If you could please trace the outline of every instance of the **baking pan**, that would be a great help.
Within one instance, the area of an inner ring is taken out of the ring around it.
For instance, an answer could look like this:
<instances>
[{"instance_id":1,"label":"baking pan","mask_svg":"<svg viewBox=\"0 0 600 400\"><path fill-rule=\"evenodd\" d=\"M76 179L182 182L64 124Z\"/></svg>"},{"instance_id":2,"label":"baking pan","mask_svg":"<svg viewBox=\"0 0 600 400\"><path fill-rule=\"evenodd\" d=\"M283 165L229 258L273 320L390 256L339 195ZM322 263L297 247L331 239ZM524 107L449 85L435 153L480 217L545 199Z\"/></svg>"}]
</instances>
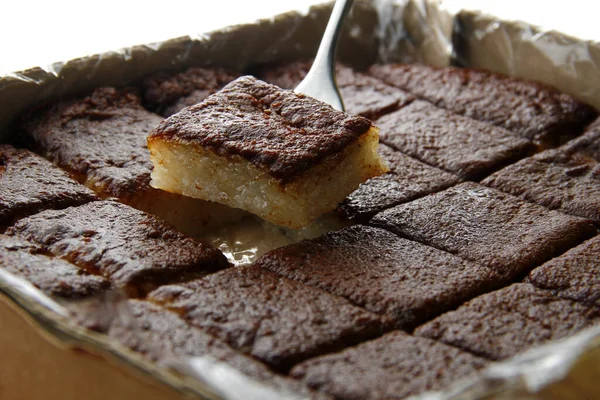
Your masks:
<instances>
[{"instance_id":1,"label":"baking pan","mask_svg":"<svg viewBox=\"0 0 600 400\"><path fill-rule=\"evenodd\" d=\"M228 366L207 357L173 360L169 368L157 368L127 349L79 326L67 306L50 299L30 284L0 269L0 355L0 399L43 398L77 399L82 398L213 399L294 399L296 395L279 392L252 380ZM360 70L375 62L419 62L439 66L454 64L488 69L506 74L542 81L600 108L600 45L552 31L548 32L522 22L503 21L493 16L467 10L452 14L433 1L358 1L343 31L338 55L340 60ZM258 64L311 57L315 52L331 10L331 3L311 7L307 14L293 11L254 23L234 26L194 37L166 38L163 42L136 46L0 76L0 141L9 140L14 133L13 124L20 112L39 102L84 92L102 85L122 86L136 84L144 77L157 71L180 70L190 66L222 66L244 70ZM420 399L578 399L600 397L600 325L566 339L533 349L510 360L492 365L474 379L460 382L443 392L420 395ZM119 313L119 296L104 299L114 312Z\"/></svg>"}]
</instances>

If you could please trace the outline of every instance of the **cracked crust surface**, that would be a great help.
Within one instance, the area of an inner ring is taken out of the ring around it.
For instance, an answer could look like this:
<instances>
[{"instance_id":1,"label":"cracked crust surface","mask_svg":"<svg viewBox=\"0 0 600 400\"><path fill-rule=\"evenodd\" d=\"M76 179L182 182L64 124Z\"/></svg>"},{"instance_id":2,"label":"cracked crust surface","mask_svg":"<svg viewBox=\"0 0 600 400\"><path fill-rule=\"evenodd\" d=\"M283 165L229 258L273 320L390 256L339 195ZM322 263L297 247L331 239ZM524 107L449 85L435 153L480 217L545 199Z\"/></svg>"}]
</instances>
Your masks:
<instances>
[{"instance_id":1,"label":"cracked crust surface","mask_svg":"<svg viewBox=\"0 0 600 400\"><path fill-rule=\"evenodd\" d=\"M432 338L493 360L505 359L530 348L550 341L570 336L583 329L600 322L600 307L594 307L555 297L548 291L540 290L527 283L518 283L497 291L483 295L470 301L456 310L442 315L418 328L415 332L416 335Z\"/></svg>"},{"instance_id":2,"label":"cracked crust surface","mask_svg":"<svg viewBox=\"0 0 600 400\"><path fill-rule=\"evenodd\" d=\"M382 81L373 77L356 71L338 63L336 67L336 79L347 113L360 115L370 119L375 119L382 115L402 107L414 100L414 96L400 89L386 84ZM265 67L258 72L258 78L286 89L294 89L302 80L308 72L312 63L311 61L296 61L288 63L278 64Z\"/></svg>"},{"instance_id":3,"label":"cracked crust surface","mask_svg":"<svg viewBox=\"0 0 600 400\"><path fill-rule=\"evenodd\" d=\"M425 163L453 173L465 179L476 180L509 163L528 155L532 149L531 143L504 129L452 113L422 100L415 100L409 105L378 119L376 123L380 130L380 141Z\"/></svg>"},{"instance_id":4,"label":"cracked crust surface","mask_svg":"<svg viewBox=\"0 0 600 400\"><path fill-rule=\"evenodd\" d=\"M67 173L43 158L25 149L17 149L9 145L0 145L0 226L9 224L16 219L47 209L57 209L85 203L97 199L94 193L71 178Z\"/></svg>"},{"instance_id":5,"label":"cracked crust surface","mask_svg":"<svg viewBox=\"0 0 600 400\"><path fill-rule=\"evenodd\" d=\"M324 159L341 151L371 129L371 124L368 120L337 111L322 102L271 85L248 76L237 79L201 103L187 108L159 124L149 137L149 143L156 141L170 141L210 149L219 156L228 157L238 156L250 162L284 184L292 181L310 168L318 164Z\"/></svg>"},{"instance_id":6,"label":"cracked crust surface","mask_svg":"<svg viewBox=\"0 0 600 400\"><path fill-rule=\"evenodd\" d=\"M258 267L232 268L202 279L179 285L164 286L149 294L149 299L179 313L192 324L223 340L233 347L253 356L278 369L285 370L300 361L327 352L333 351L379 335L390 322L386 319L354 306L341 297L331 295L319 289L306 286Z\"/></svg>"},{"instance_id":7,"label":"cracked crust surface","mask_svg":"<svg viewBox=\"0 0 600 400\"><path fill-rule=\"evenodd\" d=\"M572 96L559 92L548 86L532 81L504 76L487 71L453 67L439 68L418 64L373 65L368 72L390 84L406 90L441 107L462 115L507 129L526 139L542 142L556 143L580 133L585 125L598 114L592 107L578 101Z\"/></svg>"},{"instance_id":8,"label":"cracked crust surface","mask_svg":"<svg viewBox=\"0 0 600 400\"><path fill-rule=\"evenodd\" d=\"M423 392L443 389L458 380L472 375L485 366L487 361L459 349L424 338L411 336L402 332L395 331L376 339L345 350L341 352L312 359L297 366L292 370L291 375L302 380L312 388L330 394L340 400L353 400L357 399L374 400L402 399Z\"/></svg>"},{"instance_id":9,"label":"cracked crust surface","mask_svg":"<svg viewBox=\"0 0 600 400\"><path fill-rule=\"evenodd\" d=\"M560 297L586 303L594 303L600 307L600 236L596 236L580 245L534 269L528 276L528 281L539 288L550 290L554 294Z\"/></svg>"},{"instance_id":10,"label":"cracked crust surface","mask_svg":"<svg viewBox=\"0 0 600 400\"><path fill-rule=\"evenodd\" d=\"M8 235L21 237L37 244L56 257L62 258L91 273L104 276L116 286L125 289L130 295L138 296L159 285L191 279L219 270L228 266L225 256L218 250L197 240L185 236L160 219L115 201L98 201L58 211L46 211L20 220L6 231Z\"/></svg>"},{"instance_id":11,"label":"cracked crust surface","mask_svg":"<svg viewBox=\"0 0 600 400\"><path fill-rule=\"evenodd\" d=\"M237 78L240 74L233 71L221 68L212 68L192 67L182 72L174 73L161 72L150 76L144 80L142 89L144 104L150 109L165 117L175 114L186 107L200 102L210 95L221 89L223 86Z\"/></svg>"},{"instance_id":12,"label":"cracked crust surface","mask_svg":"<svg viewBox=\"0 0 600 400\"><path fill-rule=\"evenodd\" d=\"M443 251L401 238L391 232L378 228L356 225L342 230L328 233L320 237L274 250L261 257L255 264L289 278L343 297L367 310L392 318L399 329L409 329L484 292L495 289L503 283L502 276L490 269L467 261Z\"/></svg>"},{"instance_id":13,"label":"cracked crust surface","mask_svg":"<svg viewBox=\"0 0 600 400\"><path fill-rule=\"evenodd\" d=\"M301 383L295 380L276 374L263 364L234 350L222 341L189 324L175 313L150 302L139 300L128 300L125 305L125 311L112 320L107 331L108 336L134 351L139 352L152 361L166 366L175 359L186 360L192 357L209 357L230 366L251 379L265 384L273 388L294 393L313 399L326 399L330 397L313 392Z\"/></svg>"},{"instance_id":14,"label":"cracked crust surface","mask_svg":"<svg viewBox=\"0 0 600 400\"><path fill-rule=\"evenodd\" d=\"M560 148L556 150L549 150L506 167L482 181L483 185L489 186L551 209L560 210L568 214L590 219L600 225L600 163L581 153L577 153Z\"/></svg>"},{"instance_id":15,"label":"cracked crust surface","mask_svg":"<svg viewBox=\"0 0 600 400\"><path fill-rule=\"evenodd\" d=\"M449 252L490 267L510 280L523 275L538 265L595 235L596 230L591 221L548 210L543 207L525 202L513 196L474 183L468 182L405 204L400 205L378 214L371 220L370 224L388 229L400 235Z\"/></svg>"},{"instance_id":16,"label":"cracked crust surface","mask_svg":"<svg viewBox=\"0 0 600 400\"><path fill-rule=\"evenodd\" d=\"M0 235L0 267L15 275L23 278L48 295L68 299L75 299L97 295L110 287L110 282L100 276L92 275L70 263L48 253L40 246L19 238L4 235Z\"/></svg>"},{"instance_id":17,"label":"cracked crust surface","mask_svg":"<svg viewBox=\"0 0 600 400\"><path fill-rule=\"evenodd\" d=\"M338 207L339 212L346 218L361 222L365 222L377 213L393 206L410 201L422 196L445 189L459 182L461 178L425 164L401 153L384 144L380 144L378 150L379 154L391 170L385 174L371 179L364 183L355 191L350 194Z\"/></svg>"}]
</instances>

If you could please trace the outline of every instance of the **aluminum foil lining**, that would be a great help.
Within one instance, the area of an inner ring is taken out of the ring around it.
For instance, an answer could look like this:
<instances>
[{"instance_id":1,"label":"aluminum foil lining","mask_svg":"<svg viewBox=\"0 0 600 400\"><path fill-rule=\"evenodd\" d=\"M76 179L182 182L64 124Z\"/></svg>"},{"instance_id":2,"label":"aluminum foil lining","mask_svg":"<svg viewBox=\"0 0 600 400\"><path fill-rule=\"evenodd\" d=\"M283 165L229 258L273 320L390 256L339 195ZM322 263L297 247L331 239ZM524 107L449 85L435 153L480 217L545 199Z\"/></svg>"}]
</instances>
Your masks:
<instances>
[{"instance_id":1,"label":"aluminum foil lining","mask_svg":"<svg viewBox=\"0 0 600 400\"><path fill-rule=\"evenodd\" d=\"M338 54L342 61L359 69L376 62L417 62L440 66L453 64L488 69L509 75L534 79L554 86L600 109L600 45L519 22L506 21L479 11L461 10L452 14L440 2L424 0L366 0L357 2L343 33ZM62 96L80 93L99 86L137 84L144 76L160 70L182 69L193 65L204 66L218 65L242 70L254 64L310 57L314 55L331 9L331 3L311 7L307 12L293 11L251 24L239 25L217 31L167 40L163 42L136 46L0 76L0 140L6 140L13 133L12 124L19 113L37 103ZM69 308L51 299L27 282L0 269L0 292L34 318L40 328L68 346L81 347L140 371L177 390L184 396L209 399L298 399L297 395L274 390L209 357L172 358L166 368L152 365L126 349L78 325ZM600 394L594 379L600 377L600 325L571 337L536 348L507 361L491 365L476 378L460 382L442 392L424 394L413 398L427 400L486 399L563 399L597 398ZM94 317L128 318L128 310L120 295L100 299L107 306L98 308ZM139 328L131 325L132 335Z\"/></svg>"}]
</instances>

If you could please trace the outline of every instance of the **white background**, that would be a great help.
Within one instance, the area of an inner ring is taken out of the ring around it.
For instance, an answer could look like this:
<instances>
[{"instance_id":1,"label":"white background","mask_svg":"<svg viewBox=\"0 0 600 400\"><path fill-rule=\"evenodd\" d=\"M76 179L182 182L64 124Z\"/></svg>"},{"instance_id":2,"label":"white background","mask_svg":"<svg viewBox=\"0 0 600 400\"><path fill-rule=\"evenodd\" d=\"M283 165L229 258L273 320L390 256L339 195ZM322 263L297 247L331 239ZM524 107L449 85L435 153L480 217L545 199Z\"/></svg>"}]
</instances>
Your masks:
<instances>
[{"instance_id":1,"label":"white background","mask_svg":"<svg viewBox=\"0 0 600 400\"><path fill-rule=\"evenodd\" d=\"M205 32L236 23L251 22L259 18L267 17L292 9L306 10L310 4L325 2L321 0L169 0L140 2L125 0L75 1L71 0L19 1L2 0L0 7L0 74L73 58L142 43L150 43L174 37ZM599 0L573 0L563 1L541 0L444 0L444 4L453 9L464 7L472 9L483 9L504 18L522 20L549 28L553 28L585 39L600 41Z\"/></svg>"}]
</instances>

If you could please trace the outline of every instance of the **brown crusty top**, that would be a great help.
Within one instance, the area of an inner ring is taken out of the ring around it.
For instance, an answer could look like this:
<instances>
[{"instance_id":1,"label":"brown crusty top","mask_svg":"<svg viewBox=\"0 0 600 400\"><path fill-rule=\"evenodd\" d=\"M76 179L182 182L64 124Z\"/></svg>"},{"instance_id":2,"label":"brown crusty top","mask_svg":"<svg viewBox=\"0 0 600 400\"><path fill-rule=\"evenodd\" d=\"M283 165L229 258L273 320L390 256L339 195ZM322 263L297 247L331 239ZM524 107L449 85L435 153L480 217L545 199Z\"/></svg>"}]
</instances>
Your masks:
<instances>
[{"instance_id":1,"label":"brown crusty top","mask_svg":"<svg viewBox=\"0 0 600 400\"><path fill-rule=\"evenodd\" d=\"M122 306L127 313L115 315L109 324L108 331L110 338L117 341L131 349L142 354L152 361L169 366L169 362L176 360L186 361L193 357L201 357L206 356L226 364L252 379L265 384L273 388L301 395L305 398L326 400L330 397L313 392L298 381L276 374L257 360L237 352L220 340L189 324L177 314L150 302L138 300L129 300Z\"/></svg>"},{"instance_id":2,"label":"brown crusty top","mask_svg":"<svg viewBox=\"0 0 600 400\"><path fill-rule=\"evenodd\" d=\"M138 296L162 284L184 281L208 274L228 266L225 256L218 250L195 239L187 237L156 217L115 201L96 201L87 204L58 211L46 211L20 220L5 232L9 235L18 236L42 246L44 250L68 261L94 274L102 275L108 279L117 287L125 289L131 296Z\"/></svg>"},{"instance_id":3,"label":"brown crusty top","mask_svg":"<svg viewBox=\"0 0 600 400\"><path fill-rule=\"evenodd\" d=\"M380 144L378 150L379 155L384 159L390 169L388 173L368 180L352 193L337 207L343 217L357 221L366 221L379 212L394 206L437 191L442 190L459 182L461 180L456 176L425 164L402 153L394 150L385 144Z\"/></svg>"},{"instance_id":4,"label":"brown crusty top","mask_svg":"<svg viewBox=\"0 0 600 400\"><path fill-rule=\"evenodd\" d=\"M61 208L80 204L97 199L92 191L73 180L67 173L43 158L27 150L15 148L9 145L0 145L0 225L7 225L17 218L33 214L44 209Z\"/></svg>"},{"instance_id":5,"label":"brown crusty top","mask_svg":"<svg viewBox=\"0 0 600 400\"><path fill-rule=\"evenodd\" d=\"M327 233L315 239L305 241L274 250L259 258L254 264L307 285L314 286L343 297L367 310L393 318L398 329L409 329L480 294L498 287L503 281L502 277L492 269L467 261L449 253L402 238L386 230L359 225L355 225L344 229Z\"/></svg>"},{"instance_id":6,"label":"brown crusty top","mask_svg":"<svg viewBox=\"0 0 600 400\"><path fill-rule=\"evenodd\" d=\"M59 166L68 170L81 182L106 196L111 196L126 200L135 194L149 189L150 175L152 168L146 142L146 136L163 118L144 109L136 92L131 88L120 90L109 87L96 89L86 97L65 100L32 111L25 117L22 127L24 134L33 140L36 150Z\"/></svg>"},{"instance_id":7,"label":"brown crusty top","mask_svg":"<svg viewBox=\"0 0 600 400\"><path fill-rule=\"evenodd\" d=\"M248 266L227 269L198 280L178 285L163 286L149 294L148 299L177 312L192 324L227 342L230 346L252 355L276 368L285 370L295 363L314 356L339 349L379 335L388 326L390 321L352 305L346 300L313 287L306 286L258 267Z\"/></svg>"},{"instance_id":8,"label":"brown crusty top","mask_svg":"<svg viewBox=\"0 0 600 400\"><path fill-rule=\"evenodd\" d=\"M538 289L528 283L517 283L505 288L477 297L455 310L442 315L418 328L415 335L428 337L463 349L475 354L494 360L501 360L546 342L570 336L581 330L600 322L600 306L589 306L569 300L554 297L549 291Z\"/></svg>"},{"instance_id":9,"label":"brown crusty top","mask_svg":"<svg viewBox=\"0 0 600 400\"><path fill-rule=\"evenodd\" d=\"M23 278L50 296L73 299L95 295L109 288L109 282L101 276L92 275L70 263L55 257L48 253L40 246L22 239L5 235L0 235L0 267L15 275Z\"/></svg>"},{"instance_id":10,"label":"brown crusty top","mask_svg":"<svg viewBox=\"0 0 600 400\"><path fill-rule=\"evenodd\" d=\"M394 331L379 338L339 352L311 359L296 366L291 373L293 377L301 379L309 386L329 394L340 400L398 400L427 391L442 390L458 380L472 375L487 364L487 361L459 349L432 340L412 336L399 331Z\"/></svg>"},{"instance_id":11,"label":"brown crusty top","mask_svg":"<svg viewBox=\"0 0 600 400\"><path fill-rule=\"evenodd\" d=\"M490 266L506 277L513 279L529 272L532 268L595 235L596 229L591 221L547 209L541 206L525 202L511 195L470 182L466 182L442 191L384 211L376 215L369 223L391 230L400 235L452 253L481 264Z\"/></svg>"},{"instance_id":12,"label":"brown crusty top","mask_svg":"<svg viewBox=\"0 0 600 400\"><path fill-rule=\"evenodd\" d=\"M324 103L261 81L253 77L247 76L237 79L201 103L187 108L163 121L155 128L148 141L160 140L177 142L209 149L222 156L228 157L239 156L251 162L259 168L268 170L271 175L283 183L288 183L310 168L320 163L325 157L338 153L370 129L371 123L365 118L353 116L336 110Z\"/></svg>"},{"instance_id":13,"label":"brown crusty top","mask_svg":"<svg viewBox=\"0 0 600 400\"><path fill-rule=\"evenodd\" d=\"M221 68L212 68L192 67L182 72L176 73L160 72L150 76L144 80L142 89L144 104L150 109L155 111L161 115L167 117L179 111L183 108L190 105L198 103L211 94L217 91L240 75L239 73Z\"/></svg>"},{"instance_id":14,"label":"brown crusty top","mask_svg":"<svg viewBox=\"0 0 600 400\"><path fill-rule=\"evenodd\" d=\"M600 225L600 163L592 158L580 153L565 151L560 148L543 152L502 169L484 180L482 184L489 186L525 199L552 209L558 209L568 214L590 219Z\"/></svg>"},{"instance_id":15,"label":"brown crusty top","mask_svg":"<svg viewBox=\"0 0 600 400\"><path fill-rule=\"evenodd\" d=\"M414 96L398 88L391 86L376 78L356 71L345 65L338 63L336 67L336 79L347 113L360 115L373 120L384 114L395 110L409 103L414 100ZM294 61L265 66L257 72L257 76L263 80L286 89L294 89L307 74L313 61Z\"/></svg>"},{"instance_id":16,"label":"brown crusty top","mask_svg":"<svg viewBox=\"0 0 600 400\"><path fill-rule=\"evenodd\" d=\"M578 153L594 159L598 162L600 162L600 118L597 118L593 123L588 126L584 134L578 138L569 142L562 147L563 150L570 153Z\"/></svg>"},{"instance_id":17,"label":"brown crusty top","mask_svg":"<svg viewBox=\"0 0 600 400\"><path fill-rule=\"evenodd\" d=\"M504 129L465 117L435 106L425 100L416 100L406 106L384 116L375 121L381 130L380 141L400 151L425 163L456 174L463 179L477 180L502 166L527 155L533 148L530 142Z\"/></svg>"},{"instance_id":18,"label":"brown crusty top","mask_svg":"<svg viewBox=\"0 0 600 400\"><path fill-rule=\"evenodd\" d=\"M554 294L560 297L588 303L594 303L600 307L600 235L589 240L533 270L528 277L528 281L539 288L550 290Z\"/></svg>"},{"instance_id":19,"label":"brown crusty top","mask_svg":"<svg viewBox=\"0 0 600 400\"><path fill-rule=\"evenodd\" d=\"M596 111L588 105L580 102L570 95L561 93L550 87L537 82L504 76L487 71L455 67L439 68L417 64L393 64L389 65L375 65L370 68L370 73L390 84L406 90L439 106L459 114L505 128L527 139L546 142L560 142L563 136L572 137L578 134L586 124L597 115Z\"/></svg>"}]
</instances>

